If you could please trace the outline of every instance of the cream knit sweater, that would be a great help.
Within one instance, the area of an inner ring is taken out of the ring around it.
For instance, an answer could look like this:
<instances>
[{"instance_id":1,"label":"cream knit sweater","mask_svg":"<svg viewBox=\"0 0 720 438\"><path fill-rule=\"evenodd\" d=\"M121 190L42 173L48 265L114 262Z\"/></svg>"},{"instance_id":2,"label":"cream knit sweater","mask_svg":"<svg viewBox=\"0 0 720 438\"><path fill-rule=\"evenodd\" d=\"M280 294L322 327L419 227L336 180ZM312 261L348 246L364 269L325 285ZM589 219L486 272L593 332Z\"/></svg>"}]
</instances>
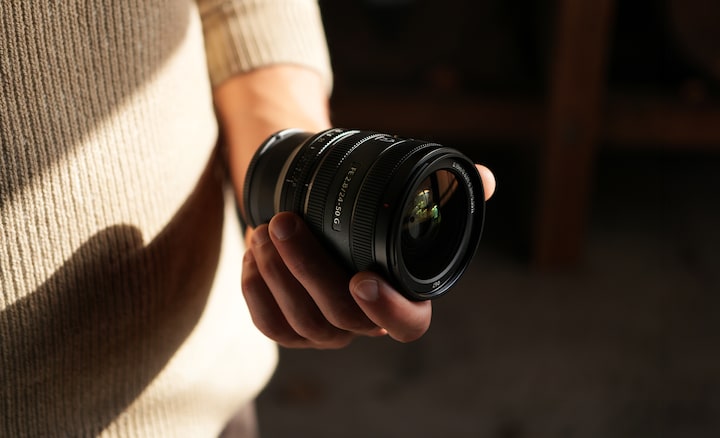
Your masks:
<instances>
[{"instance_id":1,"label":"cream knit sweater","mask_svg":"<svg viewBox=\"0 0 720 438\"><path fill-rule=\"evenodd\" d=\"M214 155L217 133L210 88L236 73L271 63L296 63L318 70L329 79L330 72L316 3L307 0L0 0L0 436L215 436L230 416L255 396L271 374L276 358L276 348L253 328L240 292L241 238L231 202L225 202L224 179Z\"/></svg>"}]
</instances>

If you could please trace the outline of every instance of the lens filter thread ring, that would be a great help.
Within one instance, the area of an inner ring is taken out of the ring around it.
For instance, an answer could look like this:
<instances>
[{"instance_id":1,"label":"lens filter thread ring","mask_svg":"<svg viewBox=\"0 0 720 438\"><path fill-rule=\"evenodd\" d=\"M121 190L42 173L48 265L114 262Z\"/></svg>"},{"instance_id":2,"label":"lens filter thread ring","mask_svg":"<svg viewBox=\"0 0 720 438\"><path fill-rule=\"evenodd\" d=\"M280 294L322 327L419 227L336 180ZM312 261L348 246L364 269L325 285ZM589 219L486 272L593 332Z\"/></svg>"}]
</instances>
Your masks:
<instances>
[{"instance_id":1,"label":"lens filter thread ring","mask_svg":"<svg viewBox=\"0 0 720 438\"><path fill-rule=\"evenodd\" d=\"M462 231L462 235L455 238L442 239L447 245L458 245L441 249L453 251L454 255L449 260L435 260L442 269L433 275L421 279L411 267L412 260L407 260L403 246L401 232L388 238L392 243L387 253L395 255L397 259L387 264L395 268L399 278L399 283L409 285L418 299L431 299L441 296L450 289L462 275L471 261L478 246L483 227L484 213L484 200L476 197L482 193L482 182L473 163L466 157L448 148L443 148L435 153L433 157L428 157L424 159L428 164L417 176L415 180L407 184L410 190L405 197L406 202L402 207L402 211L406 210L411 203L409 195L414 187L427 177L439 171L446 171L455 175L459 184L456 190L461 190L467 203L462 211L454 211L456 216L465 218L463 225L459 227ZM389 229L398 231L401 225L400 221L396 221ZM436 258L435 254L428 254L432 258ZM473 190L474 186L480 190Z\"/></svg>"}]
</instances>

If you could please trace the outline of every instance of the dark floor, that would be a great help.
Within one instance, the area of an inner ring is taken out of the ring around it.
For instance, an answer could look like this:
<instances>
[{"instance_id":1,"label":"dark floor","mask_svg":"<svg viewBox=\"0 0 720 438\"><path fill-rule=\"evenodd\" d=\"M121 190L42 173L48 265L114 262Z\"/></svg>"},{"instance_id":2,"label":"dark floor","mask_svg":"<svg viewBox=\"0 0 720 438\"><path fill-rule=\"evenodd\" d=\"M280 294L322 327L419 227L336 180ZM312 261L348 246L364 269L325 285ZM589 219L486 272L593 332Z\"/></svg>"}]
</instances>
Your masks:
<instances>
[{"instance_id":1,"label":"dark floor","mask_svg":"<svg viewBox=\"0 0 720 438\"><path fill-rule=\"evenodd\" d=\"M604 153L599 165L586 256L578 269L554 273L531 270L523 253L504 243L523 233L502 226L523 222L504 218L519 211L504 194L519 192L517 187L503 191L503 181L514 178L512 164L498 162L500 184L495 201L489 205L487 237L470 271L455 289L435 303L433 327L421 341L404 345L385 339L360 339L342 351L282 350L279 369L257 404L263 438L292 437L429 437L720 437L720 155Z\"/></svg>"}]
</instances>

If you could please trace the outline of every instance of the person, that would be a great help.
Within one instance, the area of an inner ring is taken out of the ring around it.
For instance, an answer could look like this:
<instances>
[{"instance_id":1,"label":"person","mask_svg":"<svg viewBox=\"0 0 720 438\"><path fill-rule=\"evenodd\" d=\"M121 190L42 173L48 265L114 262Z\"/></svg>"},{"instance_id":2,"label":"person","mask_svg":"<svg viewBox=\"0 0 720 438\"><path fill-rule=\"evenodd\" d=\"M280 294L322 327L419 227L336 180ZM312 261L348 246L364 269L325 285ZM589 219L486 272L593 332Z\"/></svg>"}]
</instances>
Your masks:
<instances>
[{"instance_id":1,"label":"person","mask_svg":"<svg viewBox=\"0 0 720 438\"><path fill-rule=\"evenodd\" d=\"M288 347L341 348L357 336L390 336L402 342L419 338L430 326L431 303L407 301L376 273L363 272L350 276L326 253L297 215L282 212L242 237L217 143L226 150L231 186L241 187L250 157L268 134L291 126L315 132L331 126L328 105L332 76L317 3L313 0L238 0L31 2L0 0L0 337L0 436L217 436L232 416L252 424L252 401L270 377L277 359L277 344ZM482 167L489 195L494 185L490 171Z\"/></svg>"}]
</instances>

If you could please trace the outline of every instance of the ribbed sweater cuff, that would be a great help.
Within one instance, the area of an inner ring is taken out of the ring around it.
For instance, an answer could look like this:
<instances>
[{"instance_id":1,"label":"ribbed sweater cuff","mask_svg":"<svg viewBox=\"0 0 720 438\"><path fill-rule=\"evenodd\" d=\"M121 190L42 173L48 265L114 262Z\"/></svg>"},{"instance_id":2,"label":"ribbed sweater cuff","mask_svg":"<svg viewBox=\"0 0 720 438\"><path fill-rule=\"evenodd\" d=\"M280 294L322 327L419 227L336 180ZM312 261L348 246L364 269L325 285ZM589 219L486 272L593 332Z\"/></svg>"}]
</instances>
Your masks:
<instances>
[{"instance_id":1,"label":"ribbed sweater cuff","mask_svg":"<svg viewBox=\"0 0 720 438\"><path fill-rule=\"evenodd\" d=\"M322 22L318 5L315 0L233 0L219 1L207 1L201 9L204 31L208 65L213 86L218 85L233 75L260 67L276 64L293 64L303 66L316 71L323 77L329 93L332 87L332 75Z\"/></svg>"}]
</instances>

